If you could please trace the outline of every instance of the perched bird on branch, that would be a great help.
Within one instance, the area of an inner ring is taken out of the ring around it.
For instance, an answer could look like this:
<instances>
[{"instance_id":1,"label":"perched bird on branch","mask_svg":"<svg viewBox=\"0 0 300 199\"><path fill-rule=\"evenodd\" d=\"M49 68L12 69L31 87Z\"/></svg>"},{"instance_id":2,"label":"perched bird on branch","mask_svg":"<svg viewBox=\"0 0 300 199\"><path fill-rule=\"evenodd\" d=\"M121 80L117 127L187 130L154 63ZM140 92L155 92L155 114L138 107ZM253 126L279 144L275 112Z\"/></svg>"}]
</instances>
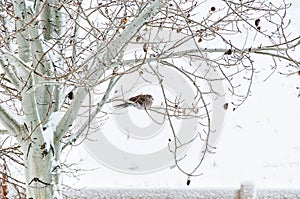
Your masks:
<instances>
[{"instance_id":1,"label":"perched bird on branch","mask_svg":"<svg viewBox=\"0 0 300 199\"><path fill-rule=\"evenodd\" d=\"M148 94L142 95L143 94L139 95L129 98L129 100L124 103L114 106L120 108L125 108L129 106L133 106L139 109L144 109L146 110L150 108L154 100L152 96Z\"/></svg>"}]
</instances>

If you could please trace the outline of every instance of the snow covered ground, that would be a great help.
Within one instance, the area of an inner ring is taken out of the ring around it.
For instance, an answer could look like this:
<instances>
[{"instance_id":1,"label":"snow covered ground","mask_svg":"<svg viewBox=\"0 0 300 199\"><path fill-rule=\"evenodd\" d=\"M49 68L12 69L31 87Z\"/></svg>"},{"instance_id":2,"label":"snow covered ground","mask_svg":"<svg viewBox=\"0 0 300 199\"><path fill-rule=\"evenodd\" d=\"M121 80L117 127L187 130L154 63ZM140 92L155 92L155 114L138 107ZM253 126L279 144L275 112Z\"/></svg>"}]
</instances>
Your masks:
<instances>
[{"instance_id":1,"label":"snow covered ground","mask_svg":"<svg viewBox=\"0 0 300 199\"><path fill-rule=\"evenodd\" d=\"M262 83L262 80L257 77L257 83L254 84L252 95L245 104L234 112L228 109L222 135L217 147L217 153L209 157L202 167L203 175L196 178L192 178L191 187L240 187L241 183L246 181L254 183L257 187L272 188L300 188L300 134L299 130L300 112L300 100L298 97L299 92L296 88L299 84L299 76L296 75L288 77L275 74L266 82ZM87 172L79 177L79 181L64 178L64 182L68 182L79 188L88 187L103 187L128 188L133 187L137 188L180 187L186 186L186 177L175 169L166 168L166 169L153 173L137 175L122 173L112 170L103 166L93 159L85 150L82 145L70 153L74 155L74 161L82 158L81 168L90 169L97 169Z\"/></svg>"}]
</instances>

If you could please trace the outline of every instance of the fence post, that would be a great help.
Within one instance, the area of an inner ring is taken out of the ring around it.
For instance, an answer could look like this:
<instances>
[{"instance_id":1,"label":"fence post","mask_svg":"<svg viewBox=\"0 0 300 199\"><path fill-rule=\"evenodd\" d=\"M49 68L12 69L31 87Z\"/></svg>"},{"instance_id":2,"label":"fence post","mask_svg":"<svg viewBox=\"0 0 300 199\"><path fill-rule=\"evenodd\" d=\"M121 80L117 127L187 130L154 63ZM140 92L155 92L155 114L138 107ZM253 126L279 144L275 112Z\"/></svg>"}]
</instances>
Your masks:
<instances>
[{"instance_id":1,"label":"fence post","mask_svg":"<svg viewBox=\"0 0 300 199\"><path fill-rule=\"evenodd\" d=\"M242 183L241 186L239 193L240 197L240 199L255 199L257 194L257 191L255 187L254 183L248 182L244 182L246 183Z\"/></svg>"}]
</instances>

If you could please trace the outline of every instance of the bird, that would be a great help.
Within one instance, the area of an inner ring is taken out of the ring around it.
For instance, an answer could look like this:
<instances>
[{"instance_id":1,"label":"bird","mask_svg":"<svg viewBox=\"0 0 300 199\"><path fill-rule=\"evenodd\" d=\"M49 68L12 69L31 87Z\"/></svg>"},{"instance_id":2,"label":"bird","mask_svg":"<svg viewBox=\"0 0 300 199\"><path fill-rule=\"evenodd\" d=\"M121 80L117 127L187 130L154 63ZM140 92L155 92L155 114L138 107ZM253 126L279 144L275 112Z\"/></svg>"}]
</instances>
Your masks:
<instances>
[{"instance_id":1,"label":"bird","mask_svg":"<svg viewBox=\"0 0 300 199\"><path fill-rule=\"evenodd\" d=\"M125 108L129 106L133 106L137 108L137 109L141 109L148 110L152 105L154 99L153 99L152 95L146 94L145 95L141 94L130 98L124 103L114 106L120 108Z\"/></svg>"}]
</instances>

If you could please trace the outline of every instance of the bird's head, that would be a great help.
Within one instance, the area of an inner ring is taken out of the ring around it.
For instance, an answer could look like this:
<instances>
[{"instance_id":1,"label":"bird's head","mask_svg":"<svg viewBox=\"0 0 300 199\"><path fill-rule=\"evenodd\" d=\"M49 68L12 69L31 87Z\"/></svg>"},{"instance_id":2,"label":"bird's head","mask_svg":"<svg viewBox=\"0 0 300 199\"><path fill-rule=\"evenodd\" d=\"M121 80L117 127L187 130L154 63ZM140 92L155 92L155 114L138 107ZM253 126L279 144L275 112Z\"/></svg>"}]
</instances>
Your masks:
<instances>
[{"instance_id":1,"label":"bird's head","mask_svg":"<svg viewBox=\"0 0 300 199\"><path fill-rule=\"evenodd\" d=\"M153 95L147 95L148 98L152 100L153 100L155 99L151 96Z\"/></svg>"}]
</instances>

